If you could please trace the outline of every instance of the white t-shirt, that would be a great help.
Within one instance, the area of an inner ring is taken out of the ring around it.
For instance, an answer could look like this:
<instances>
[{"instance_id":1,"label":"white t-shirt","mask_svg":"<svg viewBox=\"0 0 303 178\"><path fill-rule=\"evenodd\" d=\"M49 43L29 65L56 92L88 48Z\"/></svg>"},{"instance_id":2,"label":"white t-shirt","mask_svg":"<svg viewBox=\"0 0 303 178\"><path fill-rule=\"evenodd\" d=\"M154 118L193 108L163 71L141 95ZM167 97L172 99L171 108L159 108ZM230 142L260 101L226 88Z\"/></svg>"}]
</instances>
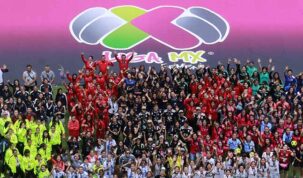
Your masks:
<instances>
[{"instance_id":1,"label":"white t-shirt","mask_svg":"<svg viewBox=\"0 0 303 178\"><path fill-rule=\"evenodd\" d=\"M33 86L36 84L34 82L36 78L36 72L35 72L32 70L31 72L25 71L23 73L23 78L25 81L23 82L27 83L31 83L30 87L31 86Z\"/></svg>"},{"instance_id":2,"label":"white t-shirt","mask_svg":"<svg viewBox=\"0 0 303 178\"><path fill-rule=\"evenodd\" d=\"M1 69L0 70L0 84L4 83L3 82L3 73Z\"/></svg>"}]
</instances>

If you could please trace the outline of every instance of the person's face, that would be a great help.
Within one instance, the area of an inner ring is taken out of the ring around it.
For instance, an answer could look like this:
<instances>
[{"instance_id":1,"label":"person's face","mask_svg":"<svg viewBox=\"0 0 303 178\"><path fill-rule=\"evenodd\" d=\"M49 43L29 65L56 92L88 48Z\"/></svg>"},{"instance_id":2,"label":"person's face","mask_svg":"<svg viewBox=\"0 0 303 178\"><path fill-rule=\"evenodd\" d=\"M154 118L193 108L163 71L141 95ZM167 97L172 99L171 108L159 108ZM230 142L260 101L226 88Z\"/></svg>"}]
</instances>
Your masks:
<instances>
[{"instance_id":1,"label":"person's face","mask_svg":"<svg viewBox=\"0 0 303 178\"><path fill-rule=\"evenodd\" d=\"M130 151L126 151L126 157L129 157L130 155Z\"/></svg>"},{"instance_id":2,"label":"person's face","mask_svg":"<svg viewBox=\"0 0 303 178\"><path fill-rule=\"evenodd\" d=\"M175 167L175 172L178 173L180 172L180 168L179 167Z\"/></svg>"},{"instance_id":3,"label":"person's face","mask_svg":"<svg viewBox=\"0 0 303 178\"><path fill-rule=\"evenodd\" d=\"M292 71L290 70L286 73L290 76L292 75Z\"/></svg>"},{"instance_id":4,"label":"person's face","mask_svg":"<svg viewBox=\"0 0 303 178\"><path fill-rule=\"evenodd\" d=\"M265 132L269 132L269 128L267 127L265 127Z\"/></svg>"},{"instance_id":5,"label":"person's face","mask_svg":"<svg viewBox=\"0 0 303 178\"><path fill-rule=\"evenodd\" d=\"M136 168L134 164L131 164L131 170L134 171L136 170Z\"/></svg>"},{"instance_id":6,"label":"person's face","mask_svg":"<svg viewBox=\"0 0 303 178\"><path fill-rule=\"evenodd\" d=\"M31 72L32 67L30 66L28 66L27 69L28 72Z\"/></svg>"},{"instance_id":7,"label":"person's face","mask_svg":"<svg viewBox=\"0 0 303 178\"><path fill-rule=\"evenodd\" d=\"M42 172L44 172L46 168L44 167L46 166L42 166L41 168Z\"/></svg>"},{"instance_id":8,"label":"person's face","mask_svg":"<svg viewBox=\"0 0 303 178\"><path fill-rule=\"evenodd\" d=\"M49 72L50 71L50 67L48 66L46 66L45 69L46 72Z\"/></svg>"}]
</instances>

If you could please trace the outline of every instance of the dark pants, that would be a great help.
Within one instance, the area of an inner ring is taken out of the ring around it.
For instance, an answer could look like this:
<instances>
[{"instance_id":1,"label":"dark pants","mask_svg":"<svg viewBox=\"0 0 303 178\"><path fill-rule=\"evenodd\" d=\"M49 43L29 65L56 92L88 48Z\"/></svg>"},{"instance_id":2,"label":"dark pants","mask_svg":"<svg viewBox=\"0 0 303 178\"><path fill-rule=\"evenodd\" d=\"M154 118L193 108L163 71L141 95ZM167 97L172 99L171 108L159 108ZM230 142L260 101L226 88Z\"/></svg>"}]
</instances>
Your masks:
<instances>
[{"instance_id":1,"label":"dark pants","mask_svg":"<svg viewBox=\"0 0 303 178\"><path fill-rule=\"evenodd\" d=\"M4 84L2 83L0 83L0 96L3 96L3 92L2 91L4 87Z\"/></svg>"},{"instance_id":2,"label":"dark pants","mask_svg":"<svg viewBox=\"0 0 303 178\"><path fill-rule=\"evenodd\" d=\"M24 144L22 142L18 142L17 145L18 146L16 146L20 153L23 153L24 148Z\"/></svg>"},{"instance_id":3,"label":"dark pants","mask_svg":"<svg viewBox=\"0 0 303 178\"><path fill-rule=\"evenodd\" d=\"M58 145L53 145L52 148L52 154L61 154L62 149L61 151L62 145L62 144Z\"/></svg>"},{"instance_id":4,"label":"dark pants","mask_svg":"<svg viewBox=\"0 0 303 178\"><path fill-rule=\"evenodd\" d=\"M27 171L24 173L24 177L29 178L35 178L36 177L33 170L29 170L31 171Z\"/></svg>"},{"instance_id":5,"label":"dark pants","mask_svg":"<svg viewBox=\"0 0 303 178\"><path fill-rule=\"evenodd\" d=\"M23 178L24 176L23 171L22 171L20 166L16 167L16 173L13 174L12 172L12 177L15 178Z\"/></svg>"}]
</instances>

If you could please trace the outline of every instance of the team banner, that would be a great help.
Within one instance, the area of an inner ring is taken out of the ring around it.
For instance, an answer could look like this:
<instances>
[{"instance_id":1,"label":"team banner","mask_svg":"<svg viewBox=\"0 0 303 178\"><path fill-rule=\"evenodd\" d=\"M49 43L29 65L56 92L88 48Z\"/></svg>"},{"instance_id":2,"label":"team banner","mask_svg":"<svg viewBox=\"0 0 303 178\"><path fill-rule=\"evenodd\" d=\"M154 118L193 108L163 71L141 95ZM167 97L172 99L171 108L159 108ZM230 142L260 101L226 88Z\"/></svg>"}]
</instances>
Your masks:
<instances>
[{"instance_id":1,"label":"team banner","mask_svg":"<svg viewBox=\"0 0 303 178\"><path fill-rule=\"evenodd\" d=\"M38 72L46 63L55 68L59 66L75 71L82 66L79 53L84 52L87 56L92 55L97 59L103 54L115 63L113 52L130 55L134 50L136 54L132 63L157 66L161 64L172 65L190 65L194 67L200 64L208 64L213 65L220 61L224 63L229 58L236 58L244 62L248 59L257 61L259 57L266 63L268 59L272 58L277 70L282 71L286 64L298 72L303 66L300 61L303 57L303 12L303 2L299 0L288 1L278 0L232 0L228 1L200 0L171 0L155 1L123 0L119 1L105 0L68 1L50 0L40 1L36 0L24 1L11 0L2 2L0 14L1 27L0 32L0 48L1 62L22 71L25 65L31 63ZM20 77L22 74L8 73L13 77Z\"/></svg>"}]
</instances>

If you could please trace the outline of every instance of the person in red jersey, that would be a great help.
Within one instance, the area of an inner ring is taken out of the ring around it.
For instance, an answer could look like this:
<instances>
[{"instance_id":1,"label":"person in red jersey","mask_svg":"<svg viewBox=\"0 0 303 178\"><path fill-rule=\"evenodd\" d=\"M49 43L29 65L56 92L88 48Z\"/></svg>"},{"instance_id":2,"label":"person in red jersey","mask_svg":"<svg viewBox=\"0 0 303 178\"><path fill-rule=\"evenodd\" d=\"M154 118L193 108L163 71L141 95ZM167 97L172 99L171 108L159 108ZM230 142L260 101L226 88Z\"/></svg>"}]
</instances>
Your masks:
<instances>
[{"instance_id":1,"label":"person in red jersey","mask_svg":"<svg viewBox=\"0 0 303 178\"><path fill-rule=\"evenodd\" d=\"M98 119L96 122L96 137L99 138L103 139L105 136L106 132L106 128L107 128L104 121L102 119Z\"/></svg>"},{"instance_id":2,"label":"person in red jersey","mask_svg":"<svg viewBox=\"0 0 303 178\"><path fill-rule=\"evenodd\" d=\"M85 83L85 89L86 87L88 84L88 83L92 83L92 82L94 78L94 73L92 71L86 70L84 76L83 74L83 78Z\"/></svg>"},{"instance_id":3,"label":"person in red jersey","mask_svg":"<svg viewBox=\"0 0 303 178\"><path fill-rule=\"evenodd\" d=\"M284 145L282 149L280 150L278 150L278 154L280 169L283 171L287 171L289 168L291 161L292 156L294 156L294 153L289 149L287 145Z\"/></svg>"},{"instance_id":4,"label":"person in red jersey","mask_svg":"<svg viewBox=\"0 0 303 178\"><path fill-rule=\"evenodd\" d=\"M69 134L70 137L74 137L78 138L79 136L80 130L80 126L79 122L76 118L75 116L70 116L70 118L68 122L68 126Z\"/></svg>"},{"instance_id":5,"label":"person in red jersey","mask_svg":"<svg viewBox=\"0 0 303 178\"><path fill-rule=\"evenodd\" d=\"M196 160L197 156L197 154L200 154L202 150L201 142L200 140L197 136L197 134L193 134L191 139L189 141L189 146L190 160Z\"/></svg>"},{"instance_id":6,"label":"person in red jersey","mask_svg":"<svg viewBox=\"0 0 303 178\"><path fill-rule=\"evenodd\" d=\"M187 118L190 125L190 126L194 127L192 126L195 126L196 123L194 121L194 115L193 115L196 109L196 107L194 105L194 99L192 98L190 98L190 93L185 100L184 99L183 103L185 107L187 112L186 113L186 118Z\"/></svg>"},{"instance_id":7,"label":"person in red jersey","mask_svg":"<svg viewBox=\"0 0 303 178\"><path fill-rule=\"evenodd\" d=\"M283 141L281 137L278 132L277 130L274 134L274 135L271 142L272 142L273 146L276 148L282 148L283 145Z\"/></svg>"},{"instance_id":8,"label":"person in red jersey","mask_svg":"<svg viewBox=\"0 0 303 178\"><path fill-rule=\"evenodd\" d=\"M94 119L93 119L91 114L86 114L86 118L82 121L81 126L82 132L85 133L90 132L92 135L94 132Z\"/></svg>"},{"instance_id":9,"label":"person in red jersey","mask_svg":"<svg viewBox=\"0 0 303 178\"><path fill-rule=\"evenodd\" d=\"M84 53L81 53L81 58L85 66L84 66L86 70L90 71L94 71L96 66L94 61L93 60L93 56L89 56L89 58L87 59L85 58Z\"/></svg>"},{"instance_id":10,"label":"person in red jersey","mask_svg":"<svg viewBox=\"0 0 303 178\"><path fill-rule=\"evenodd\" d=\"M121 73L125 74L125 73L128 69L130 61L132 60L134 56L134 51L131 56L127 59L125 54L123 54L122 53L121 58L119 58L117 53L114 54L115 58L119 64L120 71L120 75Z\"/></svg>"},{"instance_id":11,"label":"person in red jersey","mask_svg":"<svg viewBox=\"0 0 303 178\"><path fill-rule=\"evenodd\" d=\"M78 73L78 75L76 74L69 75L71 74L67 71L66 75L69 82L73 83L74 84L79 83L81 81L83 74L82 75L82 70L79 70Z\"/></svg>"},{"instance_id":12,"label":"person in red jersey","mask_svg":"<svg viewBox=\"0 0 303 178\"><path fill-rule=\"evenodd\" d=\"M214 150L215 148L215 154L218 156L224 156L224 153L228 151L229 148L227 146L226 147L222 141L218 141L217 144L216 143Z\"/></svg>"},{"instance_id":13,"label":"person in red jersey","mask_svg":"<svg viewBox=\"0 0 303 178\"><path fill-rule=\"evenodd\" d=\"M222 128L219 124L218 122L214 122L214 123L211 130L212 139L216 141L217 143L219 139L219 136L222 132L223 134L223 129Z\"/></svg>"},{"instance_id":14,"label":"person in red jersey","mask_svg":"<svg viewBox=\"0 0 303 178\"><path fill-rule=\"evenodd\" d=\"M202 121L198 121L198 127L200 131L202 137L204 137L209 134L210 127L208 123L207 125L207 120L205 119Z\"/></svg>"},{"instance_id":15,"label":"person in red jersey","mask_svg":"<svg viewBox=\"0 0 303 178\"><path fill-rule=\"evenodd\" d=\"M98 84L99 84L101 89L104 90L106 90L106 83L107 77L105 74L104 76L102 72L98 72L100 73L97 75L95 75L95 76L97 83Z\"/></svg>"},{"instance_id":16,"label":"person in red jersey","mask_svg":"<svg viewBox=\"0 0 303 178\"><path fill-rule=\"evenodd\" d=\"M107 75L107 73L109 66L114 66L114 65L110 60L106 59L105 55L101 55L101 58L99 60L95 61L95 65L99 68L99 70L103 75Z\"/></svg>"}]
</instances>

